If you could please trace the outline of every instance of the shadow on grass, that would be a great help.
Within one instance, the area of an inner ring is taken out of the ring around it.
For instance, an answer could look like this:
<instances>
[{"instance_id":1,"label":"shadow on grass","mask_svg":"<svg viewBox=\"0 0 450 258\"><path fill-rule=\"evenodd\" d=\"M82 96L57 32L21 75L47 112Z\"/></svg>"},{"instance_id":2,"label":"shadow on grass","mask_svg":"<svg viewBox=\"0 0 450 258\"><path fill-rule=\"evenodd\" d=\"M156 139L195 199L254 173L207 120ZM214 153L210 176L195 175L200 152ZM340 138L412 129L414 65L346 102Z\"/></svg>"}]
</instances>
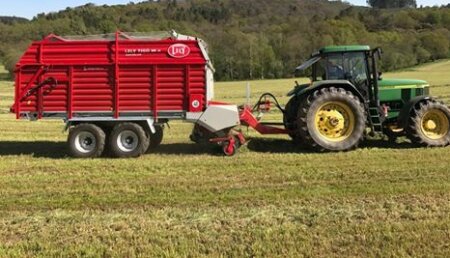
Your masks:
<instances>
[{"instance_id":1,"label":"shadow on grass","mask_svg":"<svg viewBox=\"0 0 450 258\"><path fill-rule=\"evenodd\" d=\"M176 143L166 144L162 143L161 145L154 149L149 151L148 153L171 155L180 155L184 154L188 155L201 154L209 154L214 156L217 155L221 155L221 149L218 145L212 144L206 144L184 143Z\"/></svg>"},{"instance_id":2,"label":"shadow on grass","mask_svg":"<svg viewBox=\"0 0 450 258\"><path fill-rule=\"evenodd\" d=\"M10 141L8 142L0 142L0 156L31 155L35 157L58 159L69 157L66 142L60 142L39 141L33 142L18 142ZM151 150L147 155L155 154L170 155L196 155L207 154L212 156L223 155L219 146L212 144L173 143L169 144L162 144L155 149ZM291 140L277 139L254 138L248 142L247 147L250 151L265 153L315 153L305 148L295 145ZM376 148L399 149L409 149L416 148L416 146L407 142L395 143L379 140L366 140L360 146L360 148Z\"/></svg>"},{"instance_id":3,"label":"shadow on grass","mask_svg":"<svg viewBox=\"0 0 450 258\"><path fill-rule=\"evenodd\" d=\"M49 142L45 141L27 142L15 142L12 141L8 142L0 142L0 156L26 155L32 155L35 157L53 158L58 159L63 158L67 156L67 150L65 142Z\"/></svg>"},{"instance_id":4,"label":"shadow on grass","mask_svg":"<svg viewBox=\"0 0 450 258\"><path fill-rule=\"evenodd\" d=\"M376 148L395 149L413 149L420 148L420 147L416 145L409 142L404 141L398 142L393 142L385 140L366 140L360 144L360 148Z\"/></svg>"},{"instance_id":5,"label":"shadow on grass","mask_svg":"<svg viewBox=\"0 0 450 258\"><path fill-rule=\"evenodd\" d=\"M0 156L32 155L32 156L45 158L60 159L69 157L67 142L52 142L46 141L24 142L6 141L8 142L0 142ZM179 143L175 143L171 144L163 144L154 149L149 151L147 155L156 154L180 155L201 154L220 155L221 153L219 147L212 144L201 144ZM110 155L105 155L105 158L110 158Z\"/></svg>"},{"instance_id":6,"label":"shadow on grass","mask_svg":"<svg viewBox=\"0 0 450 258\"><path fill-rule=\"evenodd\" d=\"M296 145L293 141L289 140L281 139L273 139L255 138L250 140L247 146L249 150L257 152L272 153L316 153L308 149L300 144ZM413 149L418 147L408 142L401 142L397 143L391 142L384 140L366 140L360 144L359 148L374 148L397 149Z\"/></svg>"},{"instance_id":7,"label":"shadow on grass","mask_svg":"<svg viewBox=\"0 0 450 258\"><path fill-rule=\"evenodd\" d=\"M312 151L306 149L296 144L290 140L281 139L259 138L251 138L247 144L247 148L252 151L258 152L271 153L308 153Z\"/></svg>"}]
</instances>

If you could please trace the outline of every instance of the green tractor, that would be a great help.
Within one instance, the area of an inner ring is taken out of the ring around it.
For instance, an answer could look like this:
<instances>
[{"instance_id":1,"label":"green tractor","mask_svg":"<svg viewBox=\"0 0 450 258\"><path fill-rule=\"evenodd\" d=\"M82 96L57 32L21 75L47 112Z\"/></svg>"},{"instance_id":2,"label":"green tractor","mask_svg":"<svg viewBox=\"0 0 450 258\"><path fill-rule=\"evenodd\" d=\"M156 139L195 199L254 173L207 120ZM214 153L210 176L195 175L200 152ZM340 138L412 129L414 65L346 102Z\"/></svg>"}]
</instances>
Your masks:
<instances>
[{"instance_id":1,"label":"green tractor","mask_svg":"<svg viewBox=\"0 0 450 258\"><path fill-rule=\"evenodd\" d=\"M293 139L317 151L343 151L356 148L366 135L385 134L392 140L400 136L406 136L415 144L432 147L439 146L446 146L450 144L450 110L446 105L429 96L429 86L427 82L421 80L383 79L381 75L377 70L377 62L381 57L381 48L372 49L368 46L332 46L324 48L312 55L310 59L296 69L302 72L311 67L311 83L303 85L298 85L287 95L291 97L285 108L284 117L284 125Z\"/></svg>"}]
</instances>

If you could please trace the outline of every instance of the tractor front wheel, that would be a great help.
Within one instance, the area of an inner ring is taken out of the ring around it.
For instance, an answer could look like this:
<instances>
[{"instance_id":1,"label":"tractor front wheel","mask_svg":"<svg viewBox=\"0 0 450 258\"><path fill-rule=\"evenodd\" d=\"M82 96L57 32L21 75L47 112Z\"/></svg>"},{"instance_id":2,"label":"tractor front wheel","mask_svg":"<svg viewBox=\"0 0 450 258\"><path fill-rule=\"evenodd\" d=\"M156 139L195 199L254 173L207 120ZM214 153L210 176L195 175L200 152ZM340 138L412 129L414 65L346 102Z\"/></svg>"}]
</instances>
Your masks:
<instances>
[{"instance_id":1,"label":"tractor front wheel","mask_svg":"<svg viewBox=\"0 0 450 258\"><path fill-rule=\"evenodd\" d=\"M425 103L422 103L414 109L407 128L407 136L413 143L429 147L435 147L446 146L450 144L450 111L448 107L439 102L429 101Z\"/></svg>"},{"instance_id":2,"label":"tractor front wheel","mask_svg":"<svg viewBox=\"0 0 450 258\"><path fill-rule=\"evenodd\" d=\"M363 137L364 131L366 127L366 114L363 106L359 99L350 92L340 88L329 87L319 90L313 93L302 101L299 108L297 117L297 127L300 143L316 151L344 151L356 148Z\"/></svg>"}]
</instances>

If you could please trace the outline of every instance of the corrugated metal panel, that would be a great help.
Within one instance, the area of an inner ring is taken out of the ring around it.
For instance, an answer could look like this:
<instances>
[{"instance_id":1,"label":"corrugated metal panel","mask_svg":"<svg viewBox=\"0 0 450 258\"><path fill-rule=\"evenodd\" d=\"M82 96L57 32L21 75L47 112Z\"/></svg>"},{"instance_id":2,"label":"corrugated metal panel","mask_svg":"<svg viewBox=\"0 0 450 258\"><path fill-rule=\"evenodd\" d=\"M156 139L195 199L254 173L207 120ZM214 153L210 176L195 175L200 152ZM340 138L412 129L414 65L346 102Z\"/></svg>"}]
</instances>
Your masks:
<instances>
[{"instance_id":1,"label":"corrugated metal panel","mask_svg":"<svg viewBox=\"0 0 450 258\"><path fill-rule=\"evenodd\" d=\"M110 114L114 112L153 111L161 112L168 111L189 111L189 96L193 94L202 95L204 104L206 104L206 60L196 40L169 40L153 41L123 40L116 41L75 41L45 40L33 43L25 53L18 63L17 86L16 102L19 102L19 112L66 112L69 118L73 113L88 112L102 112ZM26 91L49 78L57 80L57 85L53 87L49 85L43 86L40 93L33 94L21 102L20 99ZM183 44L189 48L189 55L183 58L174 58L168 52L170 47L179 43ZM40 69L44 71L39 75Z\"/></svg>"},{"instance_id":2,"label":"corrugated metal panel","mask_svg":"<svg viewBox=\"0 0 450 258\"><path fill-rule=\"evenodd\" d=\"M151 99L152 89L151 85L152 79L152 72L151 67L147 66L126 66L124 67L120 67L119 80L120 89L119 90L119 110L123 112L124 111L132 111L136 110L145 111L151 109Z\"/></svg>"},{"instance_id":3,"label":"corrugated metal panel","mask_svg":"<svg viewBox=\"0 0 450 258\"><path fill-rule=\"evenodd\" d=\"M84 66L80 67L75 67L72 80L73 81L72 92L73 96L72 97L73 112L86 111L100 112L103 111L109 111L113 110L113 93L114 81L110 78L113 77L113 68L106 66Z\"/></svg>"}]
</instances>

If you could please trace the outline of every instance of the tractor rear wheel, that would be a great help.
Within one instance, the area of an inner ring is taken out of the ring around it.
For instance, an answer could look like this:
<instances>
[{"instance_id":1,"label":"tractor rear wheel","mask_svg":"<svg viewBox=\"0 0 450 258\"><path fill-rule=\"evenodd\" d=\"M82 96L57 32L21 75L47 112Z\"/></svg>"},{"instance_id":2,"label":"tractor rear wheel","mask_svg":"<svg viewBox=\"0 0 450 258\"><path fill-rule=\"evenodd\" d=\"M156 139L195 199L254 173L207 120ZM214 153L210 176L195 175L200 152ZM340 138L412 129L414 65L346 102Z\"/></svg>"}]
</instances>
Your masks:
<instances>
[{"instance_id":1,"label":"tractor rear wheel","mask_svg":"<svg viewBox=\"0 0 450 258\"><path fill-rule=\"evenodd\" d=\"M407 136L413 143L421 145L421 146L434 147L446 146L450 144L450 111L448 107L443 104L438 102L428 101L428 102L419 104L414 110L409 122L409 126L407 128Z\"/></svg>"},{"instance_id":2,"label":"tractor rear wheel","mask_svg":"<svg viewBox=\"0 0 450 258\"><path fill-rule=\"evenodd\" d=\"M289 135L292 139L296 139L296 121L299 103L299 101L297 97L292 97L288 102L285 107L285 111L283 115L283 121L285 128L289 131Z\"/></svg>"},{"instance_id":3,"label":"tractor rear wheel","mask_svg":"<svg viewBox=\"0 0 450 258\"><path fill-rule=\"evenodd\" d=\"M358 97L357 97L350 92L340 88L329 87L314 92L303 100L300 104L297 117L297 129L300 140L300 144L304 144L311 149L318 151L344 151L356 148L363 138L364 131L366 127L366 114L363 106Z\"/></svg>"}]
</instances>

